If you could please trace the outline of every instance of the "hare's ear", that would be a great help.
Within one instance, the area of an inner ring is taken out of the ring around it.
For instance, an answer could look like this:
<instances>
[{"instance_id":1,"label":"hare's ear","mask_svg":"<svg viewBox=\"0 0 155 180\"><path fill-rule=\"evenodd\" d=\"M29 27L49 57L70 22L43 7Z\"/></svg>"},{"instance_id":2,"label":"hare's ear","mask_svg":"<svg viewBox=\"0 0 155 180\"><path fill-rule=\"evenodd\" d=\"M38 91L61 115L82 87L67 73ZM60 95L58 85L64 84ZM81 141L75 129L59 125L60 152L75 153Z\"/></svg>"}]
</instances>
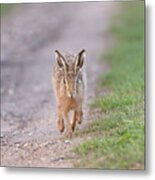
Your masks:
<instances>
[{"instance_id":1,"label":"hare's ear","mask_svg":"<svg viewBox=\"0 0 155 180\"><path fill-rule=\"evenodd\" d=\"M86 55L85 56L85 51L83 48L83 50L79 52L75 59L75 69L76 71L81 68L83 67L81 66L83 66Z\"/></svg>"},{"instance_id":2,"label":"hare's ear","mask_svg":"<svg viewBox=\"0 0 155 180\"><path fill-rule=\"evenodd\" d=\"M57 50L55 50L55 57L59 66L59 67L63 68L62 67L66 68L67 64L65 59L63 55Z\"/></svg>"}]
</instances>

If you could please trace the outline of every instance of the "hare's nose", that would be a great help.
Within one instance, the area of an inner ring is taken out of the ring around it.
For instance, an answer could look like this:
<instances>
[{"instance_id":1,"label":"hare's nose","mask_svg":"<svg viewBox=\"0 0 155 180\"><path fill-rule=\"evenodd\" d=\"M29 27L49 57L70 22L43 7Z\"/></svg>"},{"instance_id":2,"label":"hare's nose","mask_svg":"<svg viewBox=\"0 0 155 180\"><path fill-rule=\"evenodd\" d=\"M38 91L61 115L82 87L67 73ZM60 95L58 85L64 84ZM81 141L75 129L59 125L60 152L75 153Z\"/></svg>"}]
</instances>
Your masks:
<instances>
[{"instance_id":1,"label":"hare's nose","mask_svg":"<svg viewBox=\"0 0 155 180\"><path fill-rule=\"evenodd\" d=\"M73 98L74 96L74 94L72 92L70 95L70 98Z\"/></svg>"},{"instance_id":2,"label":"hare's nose","mask_svg":"<svg viewBox=\"0 0 155 180\"><path fill-rule=\"evenodd\" d=\"M74 98L75 94L76 93L70 93L68 94L69 98Z\"/></svg>"}]
</instances>

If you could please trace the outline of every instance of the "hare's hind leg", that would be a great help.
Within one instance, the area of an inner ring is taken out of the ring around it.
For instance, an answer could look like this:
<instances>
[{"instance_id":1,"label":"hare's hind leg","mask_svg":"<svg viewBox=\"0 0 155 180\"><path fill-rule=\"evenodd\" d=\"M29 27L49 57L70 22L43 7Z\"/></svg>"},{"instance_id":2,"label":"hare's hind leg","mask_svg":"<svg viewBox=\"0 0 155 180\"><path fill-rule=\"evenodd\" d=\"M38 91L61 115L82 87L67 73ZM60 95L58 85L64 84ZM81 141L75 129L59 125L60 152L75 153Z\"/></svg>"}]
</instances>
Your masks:
<instances>
[{"instance_id":1,"label":"hare's hind leg","mask_svg":"<svg viewBox=\"0 0 155 180\"><path fill-rule=\"evenodd\" d=\"M57 116L58 120L57 118L58 127L61 133L64 131L65 125L64 127L64 122L61 110L60 106L58 106L58 112Z\"/></svg>"},{"instance_id":2,"label":"hare's hind leg","mask_svg":"<svg viewBox=\"0 0 155 180\"><path fill-rule=\"evenodd\" d=\"M76 109L73 113L73 117L72 126L72 130L74 131L76 126L77 116L77 112Z\"/></svg>"}]
</instances>

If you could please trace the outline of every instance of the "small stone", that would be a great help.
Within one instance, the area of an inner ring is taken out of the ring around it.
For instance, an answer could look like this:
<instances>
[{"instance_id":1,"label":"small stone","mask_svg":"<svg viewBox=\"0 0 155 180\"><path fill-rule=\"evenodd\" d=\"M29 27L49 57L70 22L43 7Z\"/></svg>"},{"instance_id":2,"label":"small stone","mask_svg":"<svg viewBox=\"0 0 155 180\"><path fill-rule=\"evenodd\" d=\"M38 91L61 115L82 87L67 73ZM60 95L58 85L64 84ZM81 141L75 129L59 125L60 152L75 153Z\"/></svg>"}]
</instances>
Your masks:
<instances>
[{"instance_id":1,"label":"small stone","mask_svg":"<svg viewBox=\"0 0 155 180\"><path fill-rule=\"evenodd\" d=\"M25 147L29 146L28 145L28 143L26 143L22 146Z\"/></svg>"},{"instance_id":2,"label":"small stone","mask_svg":"<svg viewBox=\"0 0 155 180\"><path fill-rule=\"evenodd\" d=\"M39 148L39 146L37 143L33 143L31 146L34 152L35 151Z\"/></svg>"},{"instance_id":3,"label":"small stone","mask_svg":"<svg viewBox=\"0 0 155 180\"><path fill-rule=\"evenodd\" d=\"M65 157L61 156L63 157L59 157L52 159L51 158L51 162L61 161L65 159Z\"/></svg>"},{"instance_id":4,"label":"small stone","mask_svg":"<svg viewBox=\"0 0 155 180\"><path fill-rule=\"evenodd\" d=\"M15 143L16 147L17 147L21 146L20 145L18 142L16 145Z\"/></svg>"},{"instance_id":5,"label":"small stone","mask_svg":"<svg viewBox=\"0 0 155 180\"><path fill-rule=\"evenodd\" d=\"M33 133L31 132L27 134L29 135L27 136L32 136Z\"/></svg>"},{"instance_id":6,"label":"small stone","mask_svg":"<svg viewBox=\"0 0 155 180\"><path fill-rule=\"evenodd\" d=\"M92 139L91 136L87 136L89 137L86 139L91 140Z\"/></svg>"},{"instance_id":7,"label":"small stone","mask_svg":"<svg viewBox=\"0 0 155 180\"><path fill-rule=\"evenodd\" d=\"M40 159L41 161L45 161L47 159L45 157L41 157Z\"/></svg>"},{"instance_id":8,"label":"small stone","mask_svg":"<svg viewBox=\"0 0 155 180\"><path fill-rule=\"evenodd\" d=\"M11 119L9 123L11 126L14 125L14 121L12 120Z\"/></svg>"},{"instance_id":9,"label":"small stone","mask_svg":"<svg viewBox=\"0 0 155 180\"><path fill-rule=\"evenodd\" d=\"M17 147L15 147L15 151L18 151L20 149Z\"/></svg>"},{"instance_id":10,"label":"small stone","mask_svg":"<svg viewBox=\"0 0 155 180\"><path fill-rule=\"evenodd\" d=\"M17 135L18 133L18 131L14 131L13 134L13 135Z\"/></svg>"},{"instance_id":11,"label":"small stone","mask_svg":"<svg viewBox=\"0 0 155 180\"><path fill-rule=\"evenodd\" d=\"M67 144L71 144L71 141L69 140L65 140L64 143Z\"/></svg>"},{"instance_id":12,"label":"small stone","mask_svg":"<svg viewBox=\"0 0 155 180\"><path fill-rule=\"evenodd\" d=\"M31 160L28 160L28 163L29 165L33 163L32 162Z\"/></svg>"},{"instance_id":13,"label":"small stone","mask_svg":"<svg viewBox=\"0 0 155 180\"><path fill-rule=\"evenodd\" d=\"M13 89L8 89L8 93L9 95L13 95L14 93Z\"/></svg>"},{"instance_id":14,"label":"small stone","mask_svg":"<svg viewBox=\"0 0 155 180\"><path fill-rule=\"evenodd\" d=\"M1 131L0 138L4 138L4 135Z\"/></svg>"}]
</instances>

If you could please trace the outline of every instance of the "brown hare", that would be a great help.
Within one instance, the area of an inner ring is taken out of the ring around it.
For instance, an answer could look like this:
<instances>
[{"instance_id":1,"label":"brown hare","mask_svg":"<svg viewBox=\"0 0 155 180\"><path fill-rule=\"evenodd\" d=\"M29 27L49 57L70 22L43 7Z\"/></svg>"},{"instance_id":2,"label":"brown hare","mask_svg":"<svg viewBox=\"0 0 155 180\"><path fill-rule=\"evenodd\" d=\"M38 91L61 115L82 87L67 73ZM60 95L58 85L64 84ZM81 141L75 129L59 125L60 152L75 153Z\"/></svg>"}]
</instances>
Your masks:
<instances>
[{"instance_id":1,"label":"brown hare","mask_svg":"<svg viewBox=\"0 0 155 180\"><path fill-rule=\"evenodd\" d=\"M81 125L83 114L83 106L85 94L86 84L85 71L84 73L83 67L85 59L85 50L80 51L77 55L69 54L64 54L66 55L61 54L57 49L55 52L56 63L54 67L53 74L53 84L57 102L57 121L60 132L63 132L65 128L64 120L65 120L67 129L67 134L69 138L71 138L77 122ZM73 114L72 121L70 121L69 111L73 111Z\"/></svg>"}]
</instances>

